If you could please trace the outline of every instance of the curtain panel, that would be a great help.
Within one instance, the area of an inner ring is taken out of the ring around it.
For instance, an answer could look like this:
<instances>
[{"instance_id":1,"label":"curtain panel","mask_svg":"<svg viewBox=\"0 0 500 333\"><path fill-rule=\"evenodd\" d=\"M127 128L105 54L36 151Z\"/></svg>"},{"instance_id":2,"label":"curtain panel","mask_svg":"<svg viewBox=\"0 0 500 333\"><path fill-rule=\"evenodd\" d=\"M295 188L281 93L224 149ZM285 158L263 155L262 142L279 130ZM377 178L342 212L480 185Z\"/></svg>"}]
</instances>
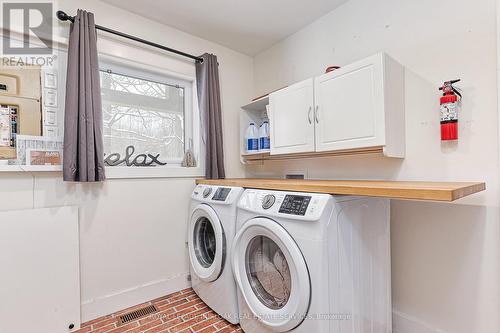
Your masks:
<instances>
[{"instance_id":1,"label":"curtain panel","mask_svg":"<svg viewBox=\"0 0 500 333\"><path fill-rule=\"evenodd\" d=\"M79 9L73 23L71 23L68 52L66 94L64 128L63 179L67 181L84 182L96 182L105 180L103 140L103 122L98 59L96 41L96 32L93 14Z\"/></svg>"},{"instance_id":2,"label":"curtain panel","mask_svg":"<svg viewBox=\"0 0 500 333\"><path fill-rule=\"evenodd\" d=\"M223 139L222 116L218 64L216 55L206 53L201 56L204 62L196 62L196 68L197 90L199 106L202 119L202 134L206 148L205 165L207 179L218 179L225 178L224 158L223 147Z\"/></svg>"}]
</instances>

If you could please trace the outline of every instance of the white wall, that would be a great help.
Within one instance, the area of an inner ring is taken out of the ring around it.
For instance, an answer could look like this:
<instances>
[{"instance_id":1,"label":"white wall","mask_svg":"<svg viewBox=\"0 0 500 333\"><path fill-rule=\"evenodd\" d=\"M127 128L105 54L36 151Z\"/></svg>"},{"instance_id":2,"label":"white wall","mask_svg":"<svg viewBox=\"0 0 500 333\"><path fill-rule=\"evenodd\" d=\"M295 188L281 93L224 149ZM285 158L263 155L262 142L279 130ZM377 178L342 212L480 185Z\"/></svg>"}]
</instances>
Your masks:
<instances>
[{"instance_id":1,"label":"white wall","mask_svg":"<svg viewBox=\"0 0 500 333\"><path fill-rule=\"evenodd\" d=\"M305 172L309 178L364 178L450 180L485 180L489 190L452 205L403 201L392 201L393 300L395 313L395 332L477 332L499 332L499 262L498 123L496 95L495 0L467 1L353 0L256 57L254 72L251 58L223 47L96 1L60 0L59 7L71 15L80 7L95 12L97 23L192 53L212 52L218 55L220 66L227 175L231 177L244 176L245 170L239 161L238 111L252 97L322 72L327 65L348 63L381 50L388 52L408 68L406 81L407 133L407 158L401 161L372 156L331 158L307 161L275 162L245 169L247 175L281 175L287 172ZM187 257L183 249L189 194L195 182L190 178L134 180L110 180L101 185L63 184L60 173L0 174L0 210L22 209L77 204L80 210L82 301L83 321L163 294L186 285ZM442 81L462 77L465 98L460 123L460 139L457 145L439 145L437 85ZM141 57L140 61L172 64L181 72L193 72L192 64L152 52L142 58L143 51L120 40L116 41L102 33L99 46L108 53L124 57ZM61 23L61 31L67 33L68 23Z\"/></svg>"},{"instance_id":2,"label":"white wall","mask_svg":"<svg viewBox=\"0 0 500 333\"><path fill-rule=\"evenodd\" d=\"M254 64L255 96L322 73L328 65L343 65L381 51L387 52L407 68L405 81L407 152L405 160L389 159L377 156L339 157L310 160L267 162L263 165L247 167L247 174L251 176L280 176L286 173L301 172L310 178L398 179L403 180L481 180L487 182L487 190L453 204L445 204L392 200L392 249L394 328L397 333L423 332L484 333L500 331L498 312L500 308L499 271L500 247L498 175L499 171L498 117L497 109L496 4L494 0L469 1L351 0L342 6L269 49L257 55ZM441 145L439 135L439 99L438 85L444 81L461 77L464 97L460 121L459 142Z\"/></svg>"},{"instance_id":3,"label":"white wall","mask_svg":"<svg viewBox=\"0 0 500 333\"><path fill-rule=\"evenodd\" d=\"M84 321L187 287L186 276L188 269L185 247L185 234L190 193L194 186L194 178L130 179L111 179L102 184L79 184L63 183L61 173L0 173L0 210L22 209L71 205L79 205L81 276L82 317ZM72 15L80 8L94 12L98 24L194 54L213 53L219 57L226 161L239 160L239 145L237 140L230 140L237 137L239 125L238 113L239 107L251 98L253 70L253 60L247 56L218 45L97 1L63 0L58 3L59 8ZM157 66L162 66L185 75L194 75L194 63L153 50L148 51L143 45L131 44L122 39L115 39L108 34L102 33L99 37L99 50L103 53ZM227 175L233 177L244 176L244 168L238 163L227 163ZM69 23L59 23L62 38L68 34Z\"/></svg>"}]
</instances>

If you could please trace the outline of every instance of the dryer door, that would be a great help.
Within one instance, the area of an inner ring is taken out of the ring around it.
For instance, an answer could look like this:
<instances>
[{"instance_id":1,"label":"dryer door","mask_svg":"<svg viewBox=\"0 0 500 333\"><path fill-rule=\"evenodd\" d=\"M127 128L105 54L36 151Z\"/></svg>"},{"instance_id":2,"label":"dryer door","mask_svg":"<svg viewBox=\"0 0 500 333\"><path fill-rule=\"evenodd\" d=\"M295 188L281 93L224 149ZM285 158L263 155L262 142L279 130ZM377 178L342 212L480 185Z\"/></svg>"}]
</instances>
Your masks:
<instances>
[{"instance_id":1,"label":"dryer door","mask_svg":"<svg viewBox=\"0 0 500 333\"><path fill-rule=\"evenodd\" d=\"M217 279L222 273L226 250L225 237L222 225L215 211L209 206L205 204L201 204L193 210L189 226L189 239L188 243L190 260L193 269L195 273L202 281L211 282Z\"/></svg>"},{"instance_id":2,"label":"dryer door","mask_svg":"<svg viewBox=\"0 0 500 333\"><path fill-rule=\"evenodd\" d=\"M276 222L268 218L258 217L246 222L236 236L233 247L232 262L234 275L240 290L248 306L254 315L258 317L262 323L277 332L286 332L298 326L306 316L309 308L311 293L310 279L306 263L298 246L286 230Z\"/></svg>"}]
</instances>

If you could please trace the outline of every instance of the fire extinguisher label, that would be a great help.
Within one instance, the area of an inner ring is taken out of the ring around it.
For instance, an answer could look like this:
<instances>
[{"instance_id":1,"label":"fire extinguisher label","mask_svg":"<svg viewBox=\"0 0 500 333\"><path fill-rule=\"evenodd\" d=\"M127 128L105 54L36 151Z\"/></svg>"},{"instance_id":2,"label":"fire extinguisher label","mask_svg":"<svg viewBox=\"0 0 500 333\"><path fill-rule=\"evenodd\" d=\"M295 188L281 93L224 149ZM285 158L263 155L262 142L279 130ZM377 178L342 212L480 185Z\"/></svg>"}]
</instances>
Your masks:
<instances>
[{"instance_id":1,"label":"fire extinguisher label","mask_svg":"<svg viewBox=\"0 0 500 333\"><path fill-rule=\"evenodd\" d=\"M441 118L441 122L454 121L458 120L457 105L457 103L453 102L449 103L446 103L442 104L440 108Z\"/></svg>"}]
</instances>

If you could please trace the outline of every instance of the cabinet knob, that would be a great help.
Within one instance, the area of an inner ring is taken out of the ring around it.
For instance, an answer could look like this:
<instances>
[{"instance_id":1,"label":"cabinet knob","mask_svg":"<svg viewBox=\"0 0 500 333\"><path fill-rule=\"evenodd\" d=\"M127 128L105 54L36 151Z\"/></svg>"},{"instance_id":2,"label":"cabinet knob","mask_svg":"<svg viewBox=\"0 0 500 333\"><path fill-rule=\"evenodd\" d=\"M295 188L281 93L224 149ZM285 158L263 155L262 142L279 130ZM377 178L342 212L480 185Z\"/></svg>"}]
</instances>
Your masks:
<instances>
[{"instance_id":1,"label":"cabinet knob","mask_svg":"<svg viewBox=\"0 0 500 333\"><path fill-rule=\"evenodd\" d=\"M315 117L316 123L319 123L320 118L319 117L319 107L320 106L316 105L315 112Z\"/></svg>"},{"instance_id":2,"label":"cabinet knob","mask_svg":"<svg viewBox=\"0 0 500 333\"><path fill-rule=\"evenodd\" d=\"M309 124L312 124L311 111L312 113L312 106L310 106L308 112L308 118Z\"/></svg>"}]
</instances>

